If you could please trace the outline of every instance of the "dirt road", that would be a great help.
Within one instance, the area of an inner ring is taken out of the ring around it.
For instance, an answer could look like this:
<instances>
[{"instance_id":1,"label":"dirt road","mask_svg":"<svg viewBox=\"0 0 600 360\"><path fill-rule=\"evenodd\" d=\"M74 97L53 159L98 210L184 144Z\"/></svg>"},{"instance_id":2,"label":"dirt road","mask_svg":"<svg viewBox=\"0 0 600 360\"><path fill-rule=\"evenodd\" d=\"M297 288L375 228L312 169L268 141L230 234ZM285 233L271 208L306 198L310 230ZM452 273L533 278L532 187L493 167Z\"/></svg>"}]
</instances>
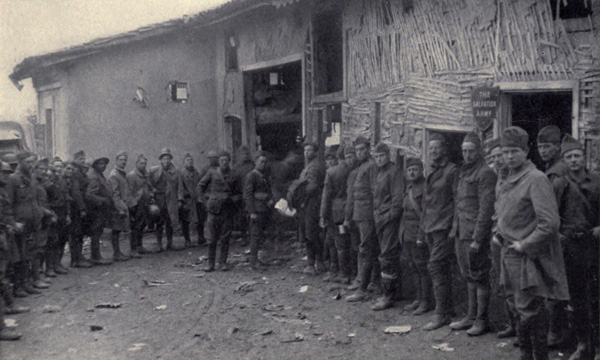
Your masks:
<instances>
[{"instance_id":1,"label":"dirt road","mask_svg":"<svg viewBox=\"0 0 600 360\"><path fill-rule=\"evenodd\" d=\"M345 294L344 290L332 290L333 285L299 273L304 264L300 250L294 249L289 241L281 241L276 250L272 247L265 252L272 265L262 272L252 271L244 261L243 249L233 245L230 258L234 268L228 272L203 273L196 264L206 251L205 246L184 251L156 254L107 266L88 269L72 269L70 275L57 278L43 296L29 297L23 300L33 308L31 313L11 316L24 336L20 342L0 342L0 358L8 360L97 359L331 359L515 359L519 352L508 342L499 340L492 334L475 339L462 332L451 332L448 327L432 332L420 330L431 314L419 317L402 314L401 307L377 313L370 310L371 302L352 304L336 298ZM411 325L411 331L404 335L385 334L383 329L393 325ZM58 312L43 312L46 305L61 307ZM453 351L444 351L432 348L444 343ZM99 304L121 305L116 308L95 308ZM103 253L109 255L110 249L103 243ZM91 331L91 326L103 327L98 331Z\"/></svg>"}]
</instances>

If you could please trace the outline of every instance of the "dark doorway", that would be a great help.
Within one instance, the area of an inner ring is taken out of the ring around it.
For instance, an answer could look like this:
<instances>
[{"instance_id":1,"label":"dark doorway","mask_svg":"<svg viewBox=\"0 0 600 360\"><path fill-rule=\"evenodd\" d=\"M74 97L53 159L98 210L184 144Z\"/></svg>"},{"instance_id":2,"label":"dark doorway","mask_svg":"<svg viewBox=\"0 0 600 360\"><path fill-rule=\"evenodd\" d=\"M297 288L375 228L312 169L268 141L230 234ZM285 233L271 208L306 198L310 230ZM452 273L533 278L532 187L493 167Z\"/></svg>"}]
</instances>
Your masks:
<instances>
[{"instance_id":1,"label":"dark doorway","mask_svg":"<svg viewBox=\"0 0 600 360\"><path fill-rule=\"evenodd\" d=\"M432 133L438 133L443 134L447 142L448 146L448 155L449 161L455 164L460 166L463 160L462 157L462 142L467 132L452 131L434 130L429 130L430 138ZM427 155L427 159L430 165L429 157Z\"/></svg>"},{"instance_id":2,"label":"dark doorway","mask_svg":"<svg viewBox=\"0 0 600 360\"><path fill-rule=\"evenodd\" d=\"M530 151L529 158L539 169L543 169L543 164L536 149L537 145L537 136L540 129L548 125L555 125L559 127L563 135L572 132L572 92L555 92L549 93L523 93L511 94L511 125L520 127L527 131L529 135L529 141Z\"/></svg>"},{"instance_id":3,"label":"dark doorway","mask_svg":"<svg viewBox=\"0 0 600 360\"><path fill-rule=\"evenodd\" d=\"M233 151L233 160L235 163L239 148L242 146L242 128L241 119L236 116L228 116L224 118L227 125L228 124L231 131L230 138L231 136L231 143Z\"/></svg>"},{"instance_id":4,"label":"dark doorway","mask_svg":"<svg viewBox=\"0 0 600 360\"><path fill-rule=\"evenodd\" d=\"M259 148L270 153L277 159L283 159L290 152L296 150L298 143L298 139L302 139L302 72L301 61L295 62L263 69L251 72L245 79L251 83L245 88L251 92L246 98L248 111L250 115L249 120L255 123L256 132Z\"/></svg>"}]
</instances>

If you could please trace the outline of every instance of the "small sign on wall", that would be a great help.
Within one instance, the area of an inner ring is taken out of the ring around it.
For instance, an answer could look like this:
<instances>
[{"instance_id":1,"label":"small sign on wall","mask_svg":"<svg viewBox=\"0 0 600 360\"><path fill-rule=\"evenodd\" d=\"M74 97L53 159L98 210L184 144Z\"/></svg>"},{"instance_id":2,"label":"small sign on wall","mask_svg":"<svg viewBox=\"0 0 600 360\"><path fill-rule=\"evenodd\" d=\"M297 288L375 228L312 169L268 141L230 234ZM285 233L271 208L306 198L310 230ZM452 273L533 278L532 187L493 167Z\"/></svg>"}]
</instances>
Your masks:
<instances>
[{"instance_id":1,"label":"small sign on wall","mask_svg":"<svg viewBox=\"0 0 600 360\"><path fill-rule=\"evenodd\" d=\"M478 87L473 89L471 95L473 113L476 126L482 131L487 130L497 117L499 102L499 97L500 91L499 87Z\"/></svg>"}]
</instances>

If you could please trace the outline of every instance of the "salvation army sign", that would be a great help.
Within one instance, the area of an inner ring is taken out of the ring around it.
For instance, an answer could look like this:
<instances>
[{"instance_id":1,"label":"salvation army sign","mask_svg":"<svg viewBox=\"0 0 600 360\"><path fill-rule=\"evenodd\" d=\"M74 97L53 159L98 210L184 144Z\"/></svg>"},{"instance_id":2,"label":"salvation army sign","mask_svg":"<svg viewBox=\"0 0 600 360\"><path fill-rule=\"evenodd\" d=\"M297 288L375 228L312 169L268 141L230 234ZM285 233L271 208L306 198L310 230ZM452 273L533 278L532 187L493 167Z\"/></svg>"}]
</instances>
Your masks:
<instances>
[{"instance_id":1,"label":"salvation army sign","mask_svg":"<svg viewBox=\"0 0 600 360\"><path fill-rule=\"evenodd\" d=\"M497 87L480 87L472 89L471 97L473 113L476 126L482 131L488 129L493 122L497 115L499 102L499 95L500 89Z\"/></svg>"}]
</instances>

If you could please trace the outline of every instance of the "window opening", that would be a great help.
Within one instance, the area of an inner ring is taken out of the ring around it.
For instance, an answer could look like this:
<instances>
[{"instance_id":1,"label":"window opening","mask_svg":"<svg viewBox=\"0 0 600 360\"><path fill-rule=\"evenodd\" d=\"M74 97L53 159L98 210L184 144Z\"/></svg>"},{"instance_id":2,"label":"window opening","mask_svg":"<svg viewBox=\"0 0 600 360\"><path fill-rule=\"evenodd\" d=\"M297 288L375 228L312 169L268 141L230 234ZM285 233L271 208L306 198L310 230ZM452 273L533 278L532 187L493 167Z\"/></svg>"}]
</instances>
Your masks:
<instances>
[{"instance_id":1,"label":"window opening","mask_svg":"<svg viewBox=\"0 0 600 360\"><path fill-rule=\"evenodd\" d=\"M562 19L582 18L592 14L591 1L589 0L549 0L552 12L553 18L555 20L557 19L557 15Z\"/></svg>"},{"instance_id":2,"label":"window opening","mask_svg":"<svg viewBox=\"0 0 600 360\"><path fill-rule=\"evenodd\" d=\"M343 42L342 11L341 6L337 6L332 9L316 15L313 19L313 34L315 54L314 53L315 67L315 93L319 95L339 92L343 90Z\"/></svg>"}]
</instances>

